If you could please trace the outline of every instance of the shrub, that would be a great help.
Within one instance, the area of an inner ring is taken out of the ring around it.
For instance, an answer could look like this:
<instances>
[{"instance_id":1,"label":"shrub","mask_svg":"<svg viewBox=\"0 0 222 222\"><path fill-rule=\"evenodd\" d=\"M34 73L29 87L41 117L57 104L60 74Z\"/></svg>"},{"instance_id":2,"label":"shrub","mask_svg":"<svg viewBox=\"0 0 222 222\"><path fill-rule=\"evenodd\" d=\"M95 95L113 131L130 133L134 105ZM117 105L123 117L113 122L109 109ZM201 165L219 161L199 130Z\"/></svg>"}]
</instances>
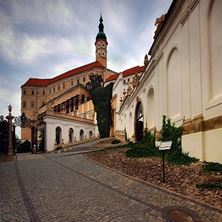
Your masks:
<instances>
[{"instance_id":1,"label":"shrub","mask_svg":"<svg viewBox=\"0 0 222 222\"><path fill-rule=\"evenodd\" d=\"M17 149L17 152L20 153L31 152L31 144L27 139L26 141L20 144L19 145Z\"/></svg>"},{"instance_id":2,"label":"shrub","mask_svg":"<svg viewBox=\"0 0 222 222\"><path fill-rule=\"evenodd\" d=\"M196 183L196 187L202 189L222 189L222 181L220 182L212 182L210 183L208 182L197 184Z\"/></svg>"},{"instance_id":3,"label":"shrub","mask_svg":"<svg viewBox=\"0 0 222 222\"><path fill-rule=\"evenodd\" d=\"M117 144L121 143L121 141L117 139L115 139L110 143L113 144Z\"/></svg>"},{"instance_id":4,"label":"shrub","mask_svg":"<svg viewBox=\"0 0 222 222\"><path fill-rule=\"evenodd\" d=\"M166 157L167 161L174 164L183 165L188 165L194 162L198 161L198 159L189 156L188 153L183 153L182 150L181 141L183 129L182 127L176 127L175 124L172 124L170 119L166 119L166 116L163 116L162 127L162 131L161 129L162 135L162 141L172 141L171 149L166 152Z\"/></svg>"},{"instance_id":5,"label":"shrub","mask_svg":"<svg viewBox=\"0 0 222 222\"><path fill-rule=\"evenodd\" d=\"M222 164L221 164L214 162L207 162L203 167L203 171L206 172L218 172L222 173Z\"/></svg>"},{"instance_id":6,"label":"shrub","mask_svg":"<svg viewBox=\"0 0 222 222\"><path fill-rule=\"evenodd\" d=\"M150 132L145 132L144 138L141 141L137 143L131 144L131 147L133 147L126 152L127 157L149 157L158 156L160 155L160 151L155 147L155 135Z\"/></svg>"}]
</instances>

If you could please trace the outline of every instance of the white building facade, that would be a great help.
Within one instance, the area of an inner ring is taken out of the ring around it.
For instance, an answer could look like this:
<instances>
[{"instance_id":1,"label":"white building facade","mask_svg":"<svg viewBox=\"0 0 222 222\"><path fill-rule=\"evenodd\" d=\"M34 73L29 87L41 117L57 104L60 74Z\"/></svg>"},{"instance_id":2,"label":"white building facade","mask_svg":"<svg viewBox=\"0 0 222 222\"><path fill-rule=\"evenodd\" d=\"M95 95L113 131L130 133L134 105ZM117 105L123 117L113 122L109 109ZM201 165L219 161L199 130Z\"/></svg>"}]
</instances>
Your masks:
<instances>
[{"instance_id":1,"label":"white building facade","mask_svg":"<svg viewBox=\"0 0 222 222\"><path fill-rule=\"evenodd\" d=\"M53 113L47 113L44 117L45 127L45 131L44 135L45 141L45 151L48 152L53 151L55 148L60 147L64 148L62 147L70 146L78 142L84 141L91 140L98 136L98 132L97 127L92 120L86 119L81 119L74 116L73 117L65 115L59 114L60 115L56 115Z\"/></svg>"},{"instance_id":2,"label":"white building facade","mask_svg":"<svg viewBox=\"0 0 222 222\"><path fill-rule=\"evenodd\" d=\"M190 156L194 156L204 161L222 162L222 30L221 26L222 22L222 0L174 0L165 16L165 19L160 21L156 30L153 44L149 52L151 57L149 63L140 80L139 84L133 92L125 101L120 108L118 121L117 130L126 130L127 137L132 140L137 140L135 123L138 117L143 123L143 130L146 126L149 130L160 130L162 125L162 116L165 115L178 125L183 125L184 131L182 138L182 145L183 151L188 152Z\"/></svg>"}]
</instances>

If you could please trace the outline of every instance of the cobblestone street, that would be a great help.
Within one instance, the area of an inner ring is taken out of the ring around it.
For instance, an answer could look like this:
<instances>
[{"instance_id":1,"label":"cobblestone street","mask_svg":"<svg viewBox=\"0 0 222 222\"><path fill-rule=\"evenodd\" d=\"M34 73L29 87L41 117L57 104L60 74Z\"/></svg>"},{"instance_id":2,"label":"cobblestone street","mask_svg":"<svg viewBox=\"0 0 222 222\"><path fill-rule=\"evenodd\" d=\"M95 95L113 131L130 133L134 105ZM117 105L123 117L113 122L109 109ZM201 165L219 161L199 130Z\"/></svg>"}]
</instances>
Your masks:
<instances>
[{"instance_id":1,"label":"cobblestone street","mask_svg":"<svg viewBox=\"0 0 222 222\"><path fill-rule=\"evenodd\" d=\"M205 222L211 221L218 222L222 221L222 211L212 208L208 206L165 191L133 179L101 166L85 158L83 154L72 152L65 153L36 155L26 154L19 154L16 161L0 163L0 221L87 221L149 221L153 222L164 221L169 221L170 212L176 212L180 211L180 219L183 211L184 221Z\"/></svg>"}]
</instances>

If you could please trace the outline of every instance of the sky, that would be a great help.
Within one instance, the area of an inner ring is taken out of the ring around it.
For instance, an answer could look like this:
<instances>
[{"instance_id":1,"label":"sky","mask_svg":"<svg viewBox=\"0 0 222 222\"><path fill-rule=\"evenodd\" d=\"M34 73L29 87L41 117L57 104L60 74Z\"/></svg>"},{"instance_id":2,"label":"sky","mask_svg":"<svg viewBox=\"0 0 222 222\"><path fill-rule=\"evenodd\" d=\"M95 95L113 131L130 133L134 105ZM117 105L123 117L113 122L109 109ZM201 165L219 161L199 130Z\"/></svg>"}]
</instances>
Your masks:
<instances>
[{"instance_id":1,"label":"sky","mask_svg":"<svg viewBox=\"0 0 222 222\"><path fill-rule=\"evenodd\" d=\"M14 116L20 116L21 90L21 85L25 83L29 78L51 78L69 70L95 61L95 39L98 32L98 28L100 15L102 12L104 27L104 31L107 37L108 45L108 68L118 72L137 65L143 65L144 56L149 50L152 44L155 28L155 19L163 14L167 12L172 0L0 0L0 115L6 116L8 113L7 105L11 104L13 108L12 112Z\"/></svg>"}]
</instances>

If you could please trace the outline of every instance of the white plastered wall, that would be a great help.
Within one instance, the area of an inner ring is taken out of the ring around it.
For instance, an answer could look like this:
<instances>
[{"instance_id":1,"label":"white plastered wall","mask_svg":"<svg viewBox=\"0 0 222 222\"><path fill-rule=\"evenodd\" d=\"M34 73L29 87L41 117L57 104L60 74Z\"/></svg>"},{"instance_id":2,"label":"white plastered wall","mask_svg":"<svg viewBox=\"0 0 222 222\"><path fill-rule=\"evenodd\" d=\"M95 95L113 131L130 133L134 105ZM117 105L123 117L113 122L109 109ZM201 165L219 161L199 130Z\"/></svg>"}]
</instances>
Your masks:
<instances>
[{"instance_id":1,"label":"white plastered wall","mask_svg":"<svg viewBox=\"0 0 222 222\"><path fill-rule=\"evenodd\" d=\"M183 2L183 10L178 9L176 14L170 22L160 44L156 47L149 65L145 73L141 84L139 85L135 95L127 101L120 113L121 116L124 111L128 116L131 111L134 121L135 109L138 97L142 100L144 111L144 127L147 123L147 114L149 110L147 97L150 85L154 84L155 110L155 125L158 131L161 128L163 115L171 115L171 110L177 114L170 116L177 126L183 124L183 119L191 119L202 114L204 121L222 115L222 86L220 89L218 82L222 85L222 78L220 66L222 59L222 42L217 39L218 33L222 36L222 28L221 30L222 16L219 14L222 10L222 1L218 0L208 1L197 1L190 11L190 1ZM182 147L185 152L189 152L190 156L194 156L202 160L222 162L222 129L215 129L206 131L189 134L182 137ZM209 11L212 7L214 11L210 14L218 13L218 20L212 19L211 29L214 30L209 33ZM169 85L169 72L175 69L179 72L180 78L172 77ZM177 61L172 61L172 68L169 69L169 60L174 49L178 50L173 59L177 57ZM127 124L127 135L134 135L134 125ZM213 45L208 42L213 39L218 45ZM179 93L179 99L174 101L175 94ZM170 85L176 89L169 90ZM125 128L124 127L122 121L121 128ZM216 52L212 47L217 48ZM216 3L216 7L211 5ZM219 64L216 60L221 60ZM214 59L212 62L212 53ZM185 13L188 9L188 14ZM220 69L220 74L217 73ZM169 108L171 105L173 109Z\"/></svg>"},{"instance_id":2,"label":"white plastered wall","mask_svg":"<svg viewBox=\"0 0 222 222\"><path fill-rule=\"evenodd\" d=\"M58 127L58 126L62 129L61 138L63 140L64 144L68 144L69 142L69 130L71 127L74 131L74 137L78 142L80 139L80 130L83 129L84 133L84 138L88 139L89 137L89 131L92 131L94 137L96 129L96 126L94 125L81 122L77 122L70 120L61 119L54 117L45 117L44 120L46 123L46 144L45 148L47 152L54 150L55 136L56 127Z\"/></svg>"}]
</instances>

